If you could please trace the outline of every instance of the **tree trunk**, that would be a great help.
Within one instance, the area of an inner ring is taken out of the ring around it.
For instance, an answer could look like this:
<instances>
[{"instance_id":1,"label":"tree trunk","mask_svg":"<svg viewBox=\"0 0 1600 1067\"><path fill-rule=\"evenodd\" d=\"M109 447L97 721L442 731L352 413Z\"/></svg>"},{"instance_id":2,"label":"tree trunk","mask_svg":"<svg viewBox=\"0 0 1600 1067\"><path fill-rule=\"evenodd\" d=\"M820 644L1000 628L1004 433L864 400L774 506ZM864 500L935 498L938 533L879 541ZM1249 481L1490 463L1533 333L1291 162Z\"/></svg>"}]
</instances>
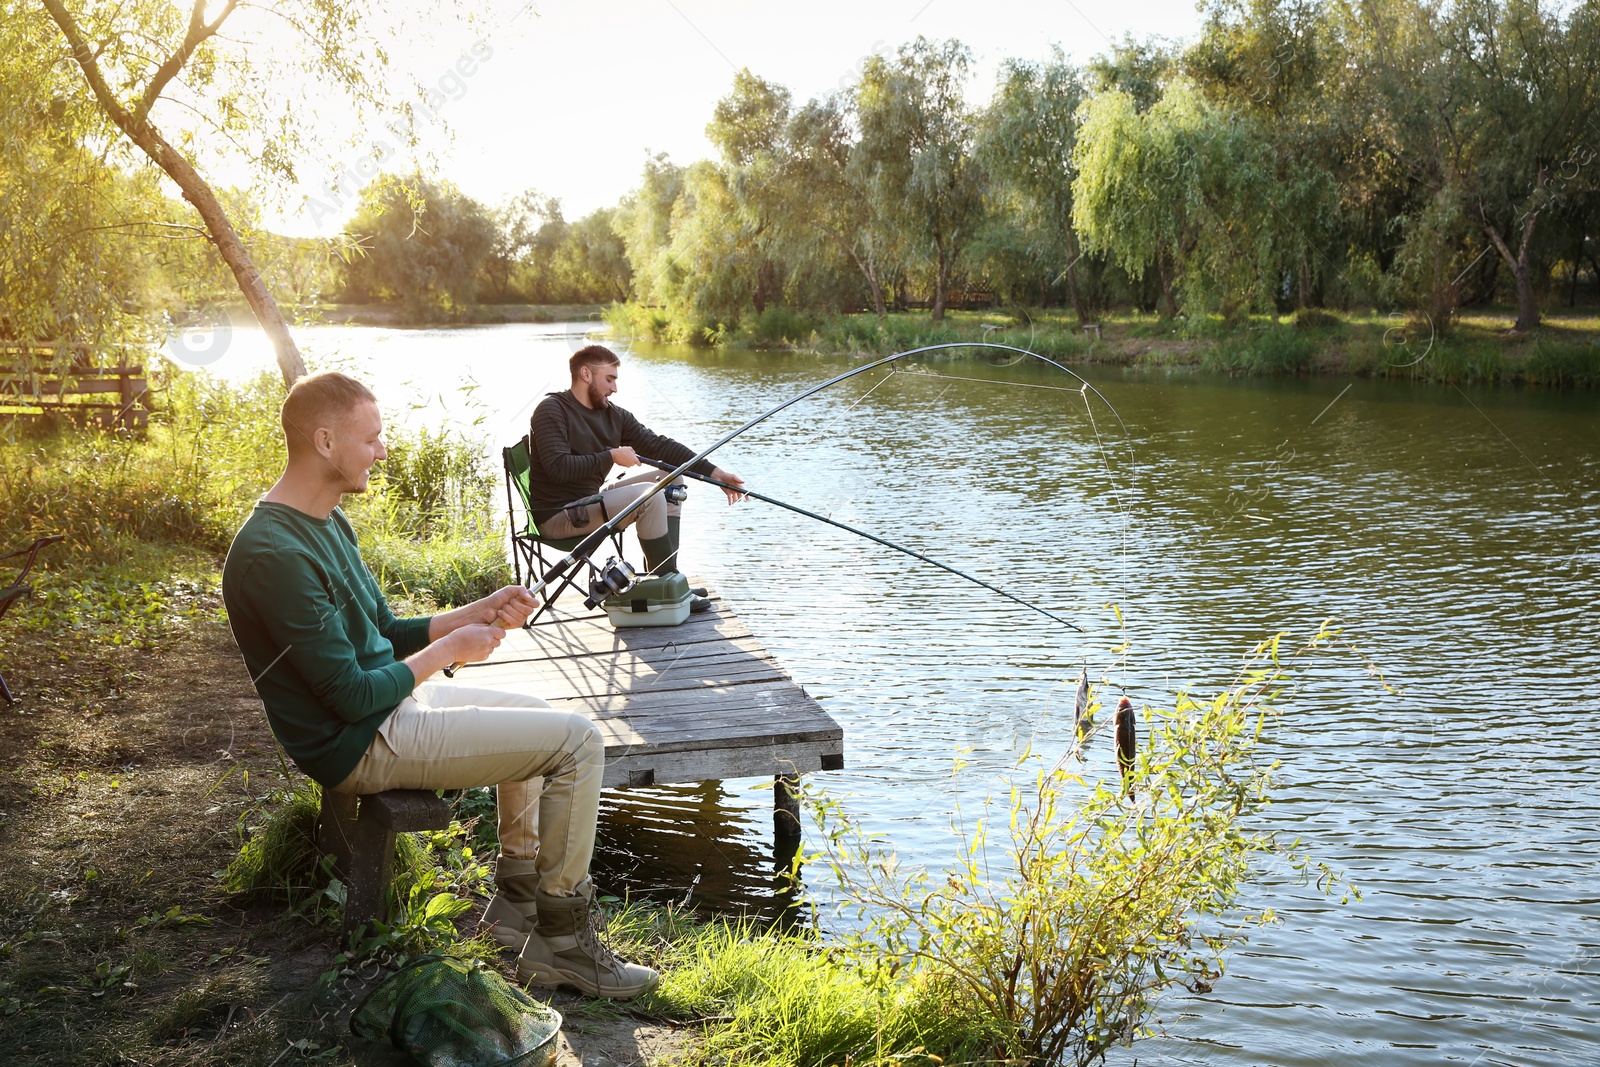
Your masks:
<instances>
[{"instance_id":1,"label":"tree trunk","mask_svg":"<svg viewBox=\"0 0 1600 1067\"><path fill-rule=\"evenodd\" d=\"M144 114L131 114L119 101L100 72L95 55L60 0L43 0L44 6L63 33L98 103L115 124L159 167L173 180L204 221L209 238L234 275L236 282L264 331L273 343L280 370L287 386L306 373L305 365L276 301L262 280L253 260L208 184L183 155L170 145Z\"/></svg>"},{"instance_id":2,"label":"tree trunk","mask_svg":"<svg viewBox=\"0 0 1600 1067\"><path fill-rule=\"evenodd\" d=\"M875 314L881 319L885 317L886 313L882 284L877 276L877 272L871 261L863 258L854 247L849 247L848 252L868 282L872 296Z\"/></svg>"},{"instance_id":3,"label":"tree trunk","mask_svg":"<svg viewBox=\"0 0 1600 1067\"><path fill-rule=\"evenodd\" d=\"M1483 229L1503 259L1511 268L1516 288L1518 313L1513 329L1518 332L1532 330L1539 325L1540 318L1532 287L1530 255L1532 235L1537 213L1530 213L1518 252L1514 255L1497 228L1487 222L1483 223Z\"/></svg>"},{"instance_id":4,"label":"tree trunk","mask_svg":"<svg viewBox=\"0 0 1600 1067\"><path fill-rule=\"evenodd\" d=\"M1164 307L1163 317L1172 318L1176 316L1177 310L1173 289L1172 271L1167 261L1168 257L1162 252L1158 251L1155 259L1161 290L1161 302Z\"/></svg>"},{"instance_id":5,"label":"tree trunk","mask_svg":"<svg viewBox=\"0 0 1600 1067\"><path fill-rule=\"evenodd\" d=\"M1531 330L1539 326L1539 313L1532 290L1531 257L1532 240L1540 210L1531 208L1527 211L1518 248L1514 254L1497 226L1491 222L1480 204L1480 219L1482 228L1502 258L1512 270L1517 292L1518 316L1513 328L1517 332ZM1533 203L1539 203L1545 183L1545 170L1541 168L1537 177L1533 198Z\"/></svg>"},{"instance_id":6,"label":"tree trunk","mask_svg":"<svg viewBox=\"0 0 1600 1067\"><path fill-rule=\"evenodd\" d=\"M1568 307L1574 307L1576 302L1577 282L1583 256L1583 252L1585 237L1580 234L1578 238L1578 244L1573 256L1569 284L1569 292Z\"/></svg>"},{"instance_id":7,"label":"tree trunk","mask_svg":"<svg viewBox=\"0 0 1600 1067\"><path fill-rule=\"evenodd\" d=\"M1086 325L1089 320L1086 303L1078 287L1076 276L1076 265L1080 256L1074 230L1068 226L1067 238L1069 261L1065 271L1070 299L1076 313L1079 325Z\"/></svg>"},{"instance_id":8,"label":"tree trunk","mask_svg":"<svg viewBox=\"0 0 1600 1067\"><path fill-rule=\"evenodd\" d=\"M1298 273L1298 289L1297 310L1303 310L1308 307L1309 273L1308 257L1304 248L1301 248L1300 263Z\"/></svg>"},{"instance_id":9,"label":"tree trunk","mask_svg":"<svg viewBox=\"0 0 1600 1067\"><path fill-rule=\"evenodd\" d=\"M945 317L945 309L947 278L947 265L945 253L941 247L937 254L933 297L931 311L931 320L935 322L943 322Z\"/></svg>"}]
</instances>

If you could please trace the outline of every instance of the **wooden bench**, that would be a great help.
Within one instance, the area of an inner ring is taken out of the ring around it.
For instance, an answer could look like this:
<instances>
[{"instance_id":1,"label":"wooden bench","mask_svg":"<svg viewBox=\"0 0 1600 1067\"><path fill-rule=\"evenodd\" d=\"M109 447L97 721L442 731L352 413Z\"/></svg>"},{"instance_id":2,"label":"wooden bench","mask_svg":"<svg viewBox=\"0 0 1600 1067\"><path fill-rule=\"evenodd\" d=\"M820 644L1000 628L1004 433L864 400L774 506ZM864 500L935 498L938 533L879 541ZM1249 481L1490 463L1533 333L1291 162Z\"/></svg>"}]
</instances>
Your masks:
<instances>
[{"instance_id":1,"label":"wooden bench","mask_svg":"<svg viewBox=\"0 0 1600 1067\"><path fill-rule=\"evenodd\" d=\"M0 340L0 414L35 416L49 414L136 430L146 426L150 410L148 397L149 385L142 366L128 364L125 360L109 366L98 365L86 345L26 346ZM60 365L60 349L71 349L70 363L63 369Z\"/></svg>"},{"instance_id":2,"label":"wooden bench","mask_svg":"<svg viewBox=\"0 0 1600 1067\"><path fill-rule=\"evenodd\" d=\"M450 804L428 790L395 790L359 796L340 794L324 789L318 824L318 845L323 854L335 856L334 873L344 882L347 892L341 937L347 942L360 925L376 920L388 921L387 891L393 879L396 833L443 829L451 822Z\"/></svg>"}]
</instances>

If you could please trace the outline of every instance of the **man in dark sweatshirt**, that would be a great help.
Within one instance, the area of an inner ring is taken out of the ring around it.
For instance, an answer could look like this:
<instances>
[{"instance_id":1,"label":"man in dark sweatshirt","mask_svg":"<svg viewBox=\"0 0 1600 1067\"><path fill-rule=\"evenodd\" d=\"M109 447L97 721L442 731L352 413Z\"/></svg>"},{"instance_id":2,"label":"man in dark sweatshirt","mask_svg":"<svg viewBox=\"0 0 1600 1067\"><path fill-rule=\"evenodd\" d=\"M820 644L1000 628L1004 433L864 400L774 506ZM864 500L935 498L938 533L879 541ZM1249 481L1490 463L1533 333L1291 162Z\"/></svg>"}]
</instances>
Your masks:
<instances>
[{"instance_id":1,"label":"man in dark sweatshirt","mask_svg":"<svg viewBox=\"0 0 1600 1067\"><path fill-rule=\"evenodd\" d=\"M334 793L362 794L394 789L457 789L497 784L500 855L496 867L497 894L485 916L498 940L520 950L518 978L544 986L573 985L592 996L629 998L653 988L657 972L617 959L596 939L589 874L604 761L604 740L591 721L527 694L429 680L442 667L487 659L510 627L521 626L538 604L523 586L509 586L473 603L430 617L396 619L361 558L353 530L338 506L344 494L365 492L371 467L386 457L380 414L373 394L353 378L327 372L298 379L281 409L288 454L286 468L237 533L224 564L222 590L232 630L276 736L301 770Z\"/></svg>"},{"instance_id":2,"label":"man in dark sweatshirt","mask_svg":"<svg viewBox=\"0 0 1600 1067\"><path fill-rule=\"evenodd\" d=\"M589 345L570 358L571 389L546 395L533 412L529 439L531 519L542 536L559 539L583 536L638 498L667 473L657 470L624 479L600 490L613 465L626 468L640 466L640 455L678 466L694 456L695 450L652 431L608 399L616 392L621 360L605 346ZM656 575L679 570L681 497L670 488L653 496L624 525L635 525L647 569ZM744 484L740 476L703 460L691 470L738 488ZM744 498L736 489L723 489L730 505ZM709 604L697 596L692 610L703 611Z\"/></svg>"}]
</instances>

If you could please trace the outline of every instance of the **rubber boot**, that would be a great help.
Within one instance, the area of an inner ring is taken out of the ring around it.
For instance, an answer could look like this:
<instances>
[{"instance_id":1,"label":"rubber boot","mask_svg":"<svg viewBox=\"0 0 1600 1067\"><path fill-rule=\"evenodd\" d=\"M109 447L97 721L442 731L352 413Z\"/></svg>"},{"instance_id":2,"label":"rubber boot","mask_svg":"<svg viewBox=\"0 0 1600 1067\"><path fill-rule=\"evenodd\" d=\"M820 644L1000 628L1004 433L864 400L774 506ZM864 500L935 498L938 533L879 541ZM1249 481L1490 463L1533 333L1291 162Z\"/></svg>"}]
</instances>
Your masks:
<instances>
[{"instance_id":1,"label":"rubber boot","mask_svg":"<svg viewBox=\"0 0 1600 1067\"><path fill-rule=\"evenodd\" d=\"M678 559L681 542L681 515L667 515L668 532L666 536L671 545L671 555L666 565L672 570L679 570ZM692 613L699 613L709 609L709 601L705 600L708 591L702 587L691 587L689 591L695 599L691 606Z\"/></svg>"},{"instance_id":2,"label":"rubber boot","mask_svg":"<svg viewBox=\"0 0 1600 1067\"><path fill-rule=\"evenodd\" d=\"M517 971L518 981L546 988L569 985L592 997L631 999L654 989L660 977L655 970L618 959L598 938L591 884L585 881L575 897L550 896L541 889L537 894L538 920L519 957Z\"/></svg>"},{"instance_id":3,"label":"rubber boot","mask_svg":"<svg viewBox=\"0 0 1600 1067\"><path fill-rule=\"evenodd\" d=\"M663 575L675 569L676 550L670 535L656 538L648 538L640 537L639 541L644 558L646 570L652 574Z\"/></svg>"},{"instance_id":4,"label":"rubber boot","mask_svg":"<svg viewBox=\"0 0 1600 1067\"><path fill-rule=\"evenodd\" d=\"M500 945L516 952L522 949L535 925L537 917L536 896L540 880L535 865L536 859L502 856L497 860L494 878L497 892L485 910L479 925L480 932L489 932Z\"/></svg>"}]
</instances>

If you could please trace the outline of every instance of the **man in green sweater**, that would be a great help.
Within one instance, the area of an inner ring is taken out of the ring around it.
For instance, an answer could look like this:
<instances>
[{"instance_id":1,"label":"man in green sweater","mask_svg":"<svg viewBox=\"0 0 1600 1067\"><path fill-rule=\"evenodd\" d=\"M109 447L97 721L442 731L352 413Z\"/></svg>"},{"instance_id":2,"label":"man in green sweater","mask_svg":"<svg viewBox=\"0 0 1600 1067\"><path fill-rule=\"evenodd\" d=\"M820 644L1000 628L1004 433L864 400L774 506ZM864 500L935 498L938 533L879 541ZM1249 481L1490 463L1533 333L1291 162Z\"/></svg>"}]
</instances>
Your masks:
<instances>
[{"instance_id":1,"label":"man in green sweater","mask_svg":"<svg viewBox=\"0 0 1600 1067\"><path fill-rule=\"evenodd\" d=\"M693 457L695 451L642 425L632 414L609 401L616 391L621 361L610 349L592 344L576 352L569 361L571 389L546 395L532 414L529 437L531 518L543 536L560 539L583 536L644 494L667 473L655 469L600 488L613 465L625 468L639 466L641 456L678 466ZM679 570L681 498L682 479L651 498L624 525L635 525L647 570L658 575ZM702 459L692 470L738 488L744 484L739 476ZM723 489L730 505L744 498L736 489ZM704 611L710 603L697 596L691 610Z\"/></svg>"},{"instance_id":2,"label":"man in green sweater","mask_svg":"<svg viewBox=\"0 0 1600 1067\"><path fill-rule=\"evenodd\" d=\"M518 978L543 986L572 985L592 996L629 998L655 987L657 972L616 958L597 940L589 878L605 745L596 727L582 715L560 712L531 695L429 680L448 664L482 661L494 651L508 628L521 625L538 605L525 588L513 585L455 610L424 618L395 618L360 555L353 530L338 505L344 494L365 492L371 466L385 458L382 420L373 394L353 378L327 371L302 378L292 386L281 410L288 455L285 469L236 535L223 568L223 594L233 633L278 739L300 769L331 791L356 795L397 788L454 789L497 784L500 855L496 869L497 894L485 916L501 943L520 948Z\"/></svg>"}]
</instances>

